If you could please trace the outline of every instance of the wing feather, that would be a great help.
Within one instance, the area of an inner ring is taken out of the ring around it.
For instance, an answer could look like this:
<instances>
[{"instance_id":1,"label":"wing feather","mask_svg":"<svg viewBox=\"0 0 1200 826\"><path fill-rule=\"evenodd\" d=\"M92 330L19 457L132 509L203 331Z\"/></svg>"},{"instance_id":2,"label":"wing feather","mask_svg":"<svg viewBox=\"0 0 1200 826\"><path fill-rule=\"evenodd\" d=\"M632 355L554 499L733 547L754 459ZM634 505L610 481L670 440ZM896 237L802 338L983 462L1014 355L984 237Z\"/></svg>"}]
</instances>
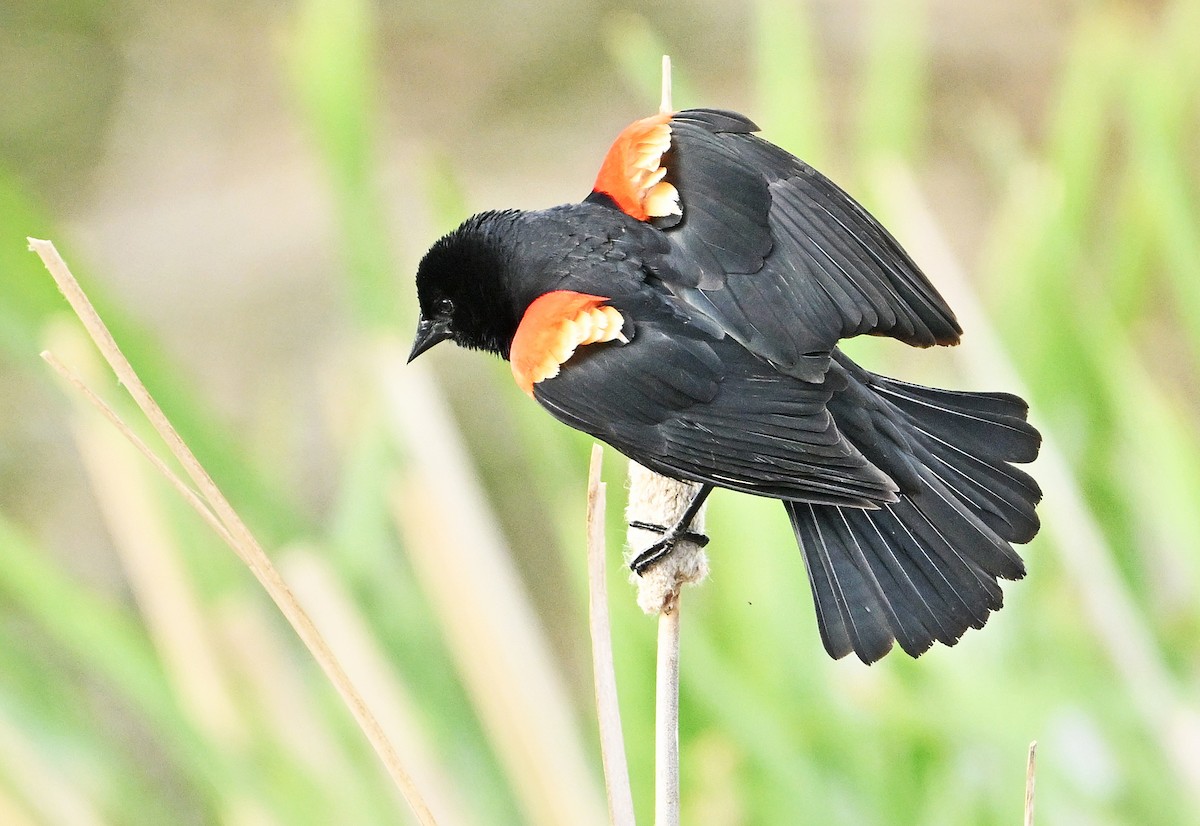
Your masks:
<instances>
[{"instance_id":1,"label":"wing feather","mask_svg":"<svg viewBox=\"0 0 1200 826\"><path fill-rule=\"evenodd\" d=\"M701 109L679 112L671 119L672 145L664 159L668 179L680 191L683 219L663 230L671 246L660 276L681 298L718 320L736 340L783 370L808 381L817 381L829 365L828 355L839 339L864 334L888 335L917 346L956 343L961 332L951 310L898 242L855 200L826 177L788 153L752 134L755 125L735 113Z\"/></svg>"},{"instance_id":2,"label":"wing feather","mask_svg":"<svg viewBox=\"0 0 1200 826\"><path fill-rule=\"evenodd\" d=\"M614 342L581 346L556 376L534 385L534 397L561 421L593 435L654 470L674 477L715 484L748 493L869 508L896 499L896 483L872 464L843 436L826 406L835 388L831 384L803 382L781 374L730 339L712 339L667 317L656 321L638 321L629 344Z\"/></svg>"}]
</instances>

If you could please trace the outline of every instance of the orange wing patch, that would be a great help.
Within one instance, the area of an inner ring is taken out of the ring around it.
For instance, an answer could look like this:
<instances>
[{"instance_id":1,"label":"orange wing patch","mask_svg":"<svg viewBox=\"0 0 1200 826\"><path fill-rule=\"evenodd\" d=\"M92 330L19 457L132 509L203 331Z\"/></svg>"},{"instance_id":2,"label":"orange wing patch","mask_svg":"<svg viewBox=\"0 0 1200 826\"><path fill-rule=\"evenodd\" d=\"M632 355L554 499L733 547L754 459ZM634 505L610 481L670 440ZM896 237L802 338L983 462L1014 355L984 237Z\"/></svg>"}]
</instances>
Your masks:
<instances>
[{"instance_id":1,"label":"orange wing patch","mask_svg":"<svg viewBox=\"0 0 1200 826\"><path fill-rule=\"evenodd\" d=\"M663 113L636 121L621 132L608 151L594 186L594 191L605 194L612 198L621 210L642 222L655 217L682 215L678 190L664 179L667 171L661 163L662 157L671 146L671 114Z\"/></svg>"},{"instance_id":2,"label":"orange wing patch","mask_svg":"<svg viewBox=\"0 0 1200 826\"><path fill-rule=\"evenodd\" d=\"M510 361L515 380L522 390L532 397L534 384L557 375L562 364L569 360L579 346L615 340L627 343L628 339L623 333L624 319L617 309L603 304L608 298L569 291L555 291L540 296L527 309L516 332L510 350Z\"/></svg>"}]
</instances>

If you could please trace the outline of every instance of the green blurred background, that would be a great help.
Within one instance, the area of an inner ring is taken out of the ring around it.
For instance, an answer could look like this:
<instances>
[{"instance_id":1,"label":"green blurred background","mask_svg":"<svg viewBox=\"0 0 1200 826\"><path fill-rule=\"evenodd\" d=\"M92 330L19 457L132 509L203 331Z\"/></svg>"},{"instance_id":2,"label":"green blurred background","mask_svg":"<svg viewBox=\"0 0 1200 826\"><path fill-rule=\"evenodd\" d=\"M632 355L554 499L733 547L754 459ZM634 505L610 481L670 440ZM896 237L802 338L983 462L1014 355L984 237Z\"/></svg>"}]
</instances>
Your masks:
<instances>
[{"instance_id":1,"label":"green blurred background","mask_svg":"<svg viewBox=\"0 0 1200 826\"><path fill-rule=\"evenodd\" d=\"M24 237L55 239L151 389L274 557L365 693L443 823L600 823L604 817L587 647L583 515L588 440L555 424L513 387L505 365L447 347L405 370L400 363L415 319L411 275L425 246L471 211L579 200L618 129L657 107L658 55L674 56L676 105L735 108L862 198L901 237L960 311L968 333L958 355L855 342L855 354L901 378L1027 393L1048 447L1033 470L1045 487L1044 533L1024 551L1031 571L986 628L912 662L899 652L870 668L822 653L800 557L778 505L724 493L711 503L712 580L684 596L682 735L684 823L995 824L1020 822L1027 743L1039 740L1038 821L1049 825L1200 823L1200 2L870 0L748 3L480 3L6 0L0 10L0 741L0 824L375 824L411 819L345 710L249 573L97 415L56 382L37 354L49 346L134 422L140 420L87 344ZM640 819L651 821L654 621L639 614L617 560L624 461L609 453L610 587L625 731Z\"/></svg>"}]
</instances>

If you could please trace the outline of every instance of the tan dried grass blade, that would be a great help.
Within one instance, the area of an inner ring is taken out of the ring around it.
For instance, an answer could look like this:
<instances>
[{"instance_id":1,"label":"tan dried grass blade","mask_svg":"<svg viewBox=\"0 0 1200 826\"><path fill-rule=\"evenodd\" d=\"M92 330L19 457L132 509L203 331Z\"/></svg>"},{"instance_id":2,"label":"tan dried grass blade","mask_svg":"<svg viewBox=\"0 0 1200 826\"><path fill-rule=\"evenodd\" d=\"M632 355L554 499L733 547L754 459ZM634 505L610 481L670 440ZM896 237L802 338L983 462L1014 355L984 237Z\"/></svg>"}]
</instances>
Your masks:
<instances>
[{"instance_id":1,"label":"tan dried grass blade","mask_svg":"<svg viewBox=\"0 0 1200 826\"><path fill-rule=\"evenodd\" d=\"M167 470L167 476L203 518L210 522L249 568L289 622L340 695L421 824L435 824L433 816L380 726L324 639L275 568L261 546L173 427L125 357L52 242L29 238L30 249L38 254L105 359L160 437L198 489L199 496L183 493L186 488ZM48 352L44 357L63 372L57 361ZM143 443L134 442L145 454L153 453ZM104 414L115 421L116 415L101 405ZM166 471L164 463L155 462L156 467ZM83 385L67 373L69 380Z\"/></svg>"}]
</instances>

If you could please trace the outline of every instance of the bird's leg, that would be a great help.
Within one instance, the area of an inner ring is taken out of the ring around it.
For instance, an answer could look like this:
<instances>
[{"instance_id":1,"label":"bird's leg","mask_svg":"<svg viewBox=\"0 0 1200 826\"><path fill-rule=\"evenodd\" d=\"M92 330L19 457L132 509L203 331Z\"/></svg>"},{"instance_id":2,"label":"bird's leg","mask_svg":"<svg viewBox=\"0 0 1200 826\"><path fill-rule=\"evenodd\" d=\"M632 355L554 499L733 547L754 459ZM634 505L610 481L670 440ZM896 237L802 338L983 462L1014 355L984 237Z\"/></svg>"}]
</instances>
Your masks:
<instances>
[{"instance_id":1,"label":"bird's leg","mask_svg":"<svg viewBox=\"0 0 1200 826\"><path fill-rule=\"evenodd\" d=\"M650 566L669 554L679 541L689 541L702 548L710 542L708 537L688 530L689 526L700 510L713 488L709 485L703 485L694 495L681 517L670 528L634 520L629 523L630 527L662 534L662 539L655 543L635 557L630 564L630 568L640 576Z\"/></svg>"}]
</instances>

